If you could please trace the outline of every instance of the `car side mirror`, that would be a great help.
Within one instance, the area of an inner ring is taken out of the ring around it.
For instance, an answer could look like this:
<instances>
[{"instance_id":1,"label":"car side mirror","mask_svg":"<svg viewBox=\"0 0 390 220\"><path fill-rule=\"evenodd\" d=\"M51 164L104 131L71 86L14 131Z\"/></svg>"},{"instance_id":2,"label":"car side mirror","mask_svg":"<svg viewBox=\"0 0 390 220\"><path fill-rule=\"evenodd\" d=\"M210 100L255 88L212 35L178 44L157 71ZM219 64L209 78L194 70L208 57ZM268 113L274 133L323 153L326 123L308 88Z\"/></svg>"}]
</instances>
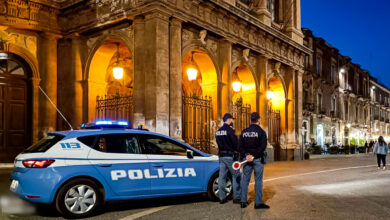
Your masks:
<instances>
[{"instance_id":1,"label":"car side mirror","mask_svg":"<svg viewBox=\"0 0 390 220\"><path fill-rule=\"evenodd\" d=\"M188 150L188 148L186 152L187 154L187 158L192 159L193 159L194 155L193 151L192 150Z\"/></svg>"}]
</instances>

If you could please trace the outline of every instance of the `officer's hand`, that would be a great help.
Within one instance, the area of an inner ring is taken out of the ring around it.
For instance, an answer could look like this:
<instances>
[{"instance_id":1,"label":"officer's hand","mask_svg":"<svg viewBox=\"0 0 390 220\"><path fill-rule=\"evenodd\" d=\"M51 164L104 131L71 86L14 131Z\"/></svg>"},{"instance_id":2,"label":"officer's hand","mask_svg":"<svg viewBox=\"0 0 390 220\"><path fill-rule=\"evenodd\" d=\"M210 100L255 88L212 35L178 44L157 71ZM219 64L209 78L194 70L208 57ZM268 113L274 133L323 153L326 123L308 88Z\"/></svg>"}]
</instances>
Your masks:
<instances>
[{"instance_id":1,"label":"officer's hand","mask_svg":"<svg viewBox=\"0 0 390 220\"><path fill-rule=\"evenodd\" d=\"M253 162L254 158L252 155L248 155L247 154L246 159L248 162Z\"/></svg>"}]
</instances>

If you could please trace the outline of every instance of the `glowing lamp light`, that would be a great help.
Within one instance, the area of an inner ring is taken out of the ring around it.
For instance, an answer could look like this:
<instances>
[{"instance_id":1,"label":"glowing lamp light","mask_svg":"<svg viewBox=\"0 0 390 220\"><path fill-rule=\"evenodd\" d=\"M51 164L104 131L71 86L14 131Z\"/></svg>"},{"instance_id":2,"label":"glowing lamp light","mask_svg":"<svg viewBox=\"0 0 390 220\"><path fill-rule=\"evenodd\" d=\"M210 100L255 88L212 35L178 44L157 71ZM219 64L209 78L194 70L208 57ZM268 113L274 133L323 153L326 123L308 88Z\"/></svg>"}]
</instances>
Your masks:
<instances>
[{"instance_id":1,"label":"glowing lamp light","mask_svg":"<svg viewBox=\"0 0 390 220\"><path fill-rule=\"evenodd\" d=\"M117 67L119 66L113 68L113 75L116 80L118 80L122 79L124 74L123 73L124 71L122 67Z\"/></svg>"},{"instance_id":2,"label":"glowing lamp light","mask_svg":"<svg viewBox=\"0 0 390 220\"><path fill-rule=\"evenodd\" d=\"M241 86L242 86L241 82L237 81L236 81L232 83L234 93L235 92L239 92L241 90Z\"/></svg>"},{"instance_id":3,"label":"glowing lamp light","mask_svg":"<svg viewBox=\"0 0 390 220\"><path fill-rule=\"evenodd\" d=\"M271 100L274 96L274 92L272 91L267 91L266 96L268 100Z\"/></svg>"},{"instance_id":4,"label":"glowing lamp light","mask_svg":"<svg viewBox=\"0 0 390 220\"><path fill-rule=\"evenodd\" d=\"M347 124L347 128L350 128L351 126L351 124Z\"/></svg>"},{"instance_id":5,"label":"glowing lamp light","mask_svg":"<svg viewBox=\"0 0 390 220\"><path fill-rule=\"evenodd\" d=\"M196 68L192 67L191 67L187 69L187 73L188 79L189 81L196 80L198 71Z\"/></svg>"},{"instance_id":6,"label":"glowing lamp light","mask_svg":"<svg viewBox=\"0 0 390 220\"><path fill-rule=\"evenodd\" d=\"M340 70L340 73L344 73L345 71L344 67L343 69L342 67Z\"/></svg>"}]
</instances>

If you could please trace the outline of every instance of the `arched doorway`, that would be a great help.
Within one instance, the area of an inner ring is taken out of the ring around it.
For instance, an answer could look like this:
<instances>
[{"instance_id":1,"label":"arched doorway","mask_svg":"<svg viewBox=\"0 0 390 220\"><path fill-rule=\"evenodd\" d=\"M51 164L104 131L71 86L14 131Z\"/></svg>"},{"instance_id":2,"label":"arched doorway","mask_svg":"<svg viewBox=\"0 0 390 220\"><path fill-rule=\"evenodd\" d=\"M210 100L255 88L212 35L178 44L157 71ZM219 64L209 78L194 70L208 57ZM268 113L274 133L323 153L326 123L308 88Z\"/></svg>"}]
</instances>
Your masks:
<instances>
[{"instance_id":1,"label":"arched doorway","mask_svg":"<svg viewBox=\"0 0 390 220\"><path fill-rule=\"evenodd\" d=\"M28 81L28 79L31 75L31 69L25 60L15 54L7 53L0 53L0 150L0 161L12 161L16 155L22 151L31 144L32 104L32 87Z\"/></svg>"},{"instance_id":2,"label":"arched doorway","mask_svg":"<svg viewBox=\"0 0 390 220\"><path fill-rule=\"evenodd\" d=\"M201 50L191 50L183 57L182 68L183 111L183 127L183 137L184 141L206 152L210 151L211 140L212 136L212 123L217 119L217 108L218 82L216 69L213 62L208 54Z\"/></svg>"},{"instance_id":3,"label":"arched doorway","mask_svg":"<svg viewBox=\"0 0 390 220\"><path fill-rule=\"evenodd\" d=\"M106 40L95 52L91 61L88 74L88 121L93 121L98 119L123 120L132 121L133 113L133 81L134 77L133 68L133 58L131 53L127 46L120 41L112 40Z\"/></svg>"},{"instance_id":4,"label":"arched doorway","mask_svg":"<svg viewBox=\"0 0 390 220\"><path fill-rule=\"evenodd\" d=\"M285 91L284 86L280 78L274 76L269 79L268 83L268 87L267 96L269 109L268 110L269 114L268 123L268 127L269 143L273 146L274 150L274 159L277 161L286 159L287 152L283 152L281 144L284 144L286 136L286 109L285 105L286 105Z\"/></svg>"},{"instance_id":5,"label":"arched doorway","mask_svg":"<svg viewBox=\"0 0 390 220\"><path fill-rule=\"evenodd\" d=\"M249 68L245 65L240 65L234 69L232 73L232 89L233 87L232 99L233 107L232 112L235 119L234 128L237 134L241 133L242 130L250 125L250 113L256 111L256 85L255 80L252 73Z\"/></svg>"}]
</instances>

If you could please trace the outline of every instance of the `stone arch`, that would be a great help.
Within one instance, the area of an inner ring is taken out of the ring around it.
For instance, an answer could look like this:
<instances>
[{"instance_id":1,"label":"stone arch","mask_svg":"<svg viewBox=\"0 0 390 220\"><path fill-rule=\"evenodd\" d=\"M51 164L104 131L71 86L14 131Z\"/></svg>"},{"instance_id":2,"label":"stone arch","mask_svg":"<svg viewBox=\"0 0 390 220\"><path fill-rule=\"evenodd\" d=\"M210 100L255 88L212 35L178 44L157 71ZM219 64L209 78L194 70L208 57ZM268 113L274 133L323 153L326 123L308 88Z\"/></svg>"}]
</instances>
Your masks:
<instances>
[{"instance_id":1,"label":"stone arch","mask_svg":"<svg viewBox=\"0 0 390 220\"><path fill-rule=\"evenodd\" d=\"M259 92L260 90L258 74L256 74L255 68L248 62L244 61L240 60L242 61L237 61L232 64L231 72L232 72L239 66L245 66L249 69L252 74L252 76L255 82L256 86L256 91Z\"/></svg>"},{"instance_id":2,"label":"stone arch","mask_svg":"<svg viewBox=\"0 0 390 220\"><path fill-rule=\"evenodd\" d=\"M38 67L38 62L35 56L29 51L28 50L14 44L9 44L8 46L8 50L7 52L16 54L17 55L24 59L30 67L31 69L31 74L30 78L35 79L40 79L40 75Z\"/></svg>"},{"instance_id":3,"label":"stone arch","mask_svg":"<svg viewBox=\"0 0 390 220\"><path fill-rule=\"evenodd\" d=\"M218 82L221 82L222 79L221 72L220 68L218 64L216 55L214 55L212 51L203 45L201 42L193 41L192 43L182 48L182 61L186 55L191 51L195 50L199 50L202 51L208 55L212 62L215 68L217 74L217 78Z\"/></svg>"},{"instance_id":4,"label":"stone arch","mask_svg":"<svg viewBox=\"0 0 390 220\"><path fill-rule=\"evenodd\" d=\"M267 90L268 88L268 83L271 78L274 77L278 78L281 82L283 87L284 92L285 92L284 96L287 97L288 93L287 95L287 88L285 80L281 74L280 75L279 71L273 70L269 73L271 74L267 74L267 80L266 78L267 86Z\"/></svg>"},{"instance_id":5,"label":"stone arch","mask_svg":"<svg viewBox=\"0 0 390 220\"><path fill-rule=\"evenodd\" d=\"M89 72L91 63L94 56L100 47L106 42L110 40L113 41L117 41L125 45L130 52L131 56L134 57L134 45L131 43L129 43L133 41L129 37L121 33L113 33L109 34L106 34L98 38L89 51L86 64L84 70L85 68L83 79L88 81L89 77Z\"/></svg>"},{"instance_id":6,"label":"stone arch","mask_svg":"<svg viewBox=\"0 0 390 220\"><path fill-rule=\"evenodd\" d=\"M95 119L96 97L106 95L110 89L108 87L112 84L109 84L111 78L107 74L107 70L112 63L112 58L115 54L117 49L115 44L119 42L119 50L121 54L124 51L129 54L131 60L130 73L126 75L126 66L124 67L125 71L123 82L120 87L126 87L134 83L134 76L133 49L130 38L120 33L113 33L104 35L97 39L93 46L91 47L84 70L83 78L86 83L84 95L85 110L83 111L87 112L87 120L91 121ZM103 68L93 65L100 62L103 66ZM127 94L132 92L124 92ZM121 94L122 89L119 89ZM131 82L127 83L129 79ZM113 44L110 46L107 44ZM104 69L98 72L100 69Z\"/></svg>"}]
</instances>

